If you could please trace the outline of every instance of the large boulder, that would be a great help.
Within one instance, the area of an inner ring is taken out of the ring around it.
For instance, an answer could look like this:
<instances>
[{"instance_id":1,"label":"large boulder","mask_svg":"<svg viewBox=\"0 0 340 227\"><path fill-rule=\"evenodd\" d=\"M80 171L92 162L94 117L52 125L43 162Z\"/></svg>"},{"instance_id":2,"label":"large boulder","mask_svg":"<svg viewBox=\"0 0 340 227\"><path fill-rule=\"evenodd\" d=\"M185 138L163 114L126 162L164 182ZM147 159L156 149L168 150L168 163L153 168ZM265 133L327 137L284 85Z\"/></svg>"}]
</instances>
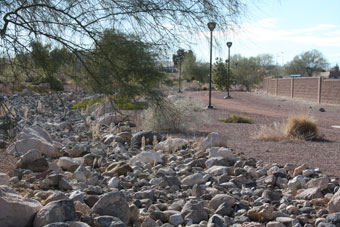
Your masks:
<instances>
[{"instance_id":1,"label":"large boulder","mask_svg":"<svg viewBox=\"0 0 340 227\"><path fill-rule=\"evenodd\" d=\"M329 213L333 213L340 212L340 190L338 190L333 196L329 202L328 205L328 209Z\"/></svg>"},{"instance_id":2,"label":"large boulder","mask_svg":"<svg viewBox=\"0 0 340 227\"><path fill-rule=\"evenodd\" d=\"M38 126L32 126L34 127L25 128L18 134L16 138L14 143L10 144L8 148L7 149L7 153L8 153L15 156L19 156L23 155L28 151L34 149L39 151L46 156L54 158L59 156L58 152L57 152L52 139L46 130Z\"/></svg>"},{"instance_id":3,"label":"large boulder","mask_svg":"<svg viewBox=\"0 0 340 227\"><path fill-rule=\"evenodd\" d=\"M51 202L42 208L36 215L33 225L35 227L42 227L49 224L57 222L60 222L75 221L77 217L75 207L72 200L59 200Z\"/></svg>"},{"instance_id":4,"label":"large boulder","mask_svg":"<svg viewBox=\"0 0 340 227\"><path fill-rule=\"evenodd\" d=\"M118 113L107 113L101 116L97 119L97 123L100 125L105 125L109 126L111 123L116 124L123 121L124 116Z\"/></svg>"},{"instance_id":5,"label":"large boulder","mask_svg":"<svg viewBox=\"0 0 340 227\"><path fill-rule=\"evenodd\" d=\"M20 159L17 164L17 167L20 168L32 170L34 172L43 172L49 169L49 165L47 160L42 155L39 150L33 149L28 151L25 154L20 157Z\"/></svg>"},{"instance_id":6,"label":"large boulder","mask_svg":"<svg viewBox=\"0 0 340 227\"><path fill-rule=\"evenodd\" d=\"M9 187L4 185L0 185L0 221L1 227L7 227L20 226L24 227L28 226L32 226L33 220L35 215L39 210L43 206L38 201L31 199L24 198Z\"/></svg>"},{"instance_id":7,"label":"large boulder","mask_svg":"<svg viewBox=\"0 0 340 227\"><path fill-rule=\"evenodd\" d=\"M96 214L101 216L106 215L107 215L119 218L122 222L123 221L127 226L130 215L130 209L127 201L123 193L116 191L118 192L110 192L103 195L94 205L89 212L89 214Z\"/></svg>"},{"instance_id":8,"label":"large boulder","mask_svg":"<svg viewBox=\"0 0 340 227\"><path fill-rule=\"evenodd\" d=\"M225 135L215 132L211 132L201 143L200 148L203 152L204 151L208 148L213 147L227 147L227 138Z\"/></svg>"}]
</instances>

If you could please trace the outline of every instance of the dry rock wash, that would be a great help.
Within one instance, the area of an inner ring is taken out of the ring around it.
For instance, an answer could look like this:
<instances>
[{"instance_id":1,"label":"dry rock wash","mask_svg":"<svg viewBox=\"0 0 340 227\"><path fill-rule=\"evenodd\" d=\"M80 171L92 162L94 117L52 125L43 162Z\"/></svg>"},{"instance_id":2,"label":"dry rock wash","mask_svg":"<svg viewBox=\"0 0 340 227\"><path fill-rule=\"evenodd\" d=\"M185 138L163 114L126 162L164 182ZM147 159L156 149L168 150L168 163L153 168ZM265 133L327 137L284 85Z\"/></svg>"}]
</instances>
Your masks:
<instances>
[{"instance_id":1,"label":"dry rock wash","mask_svg":"<svg viewBox=\"0 0 340 227\"><path fill-rule=\"evenodd\" d=\"M156 226L169 227L177 226L206 227L242 226L291 227L331 227L340 226L340 192L338 179L323 175L318 168L306 165L296 166L288 163L282 166L241 156L227 146L227 140L224 135L212 131L201 143L181 138L166 138L156 132L134 130L135 124L119 114L114 114L112 105L108 102L93 105L87 112L70 108L74 103L94 97L83 93L65 93L61 96L67 106L60 105L58 97L48 94L15 95L7 97L17 108L17 114L24 117L17 123L20 130L15 139L6 145L5 152L18 158L15 168L8 172L0 173L0 227L118 227L131 226L152 227Z\"/></svg>"}]
</instances>

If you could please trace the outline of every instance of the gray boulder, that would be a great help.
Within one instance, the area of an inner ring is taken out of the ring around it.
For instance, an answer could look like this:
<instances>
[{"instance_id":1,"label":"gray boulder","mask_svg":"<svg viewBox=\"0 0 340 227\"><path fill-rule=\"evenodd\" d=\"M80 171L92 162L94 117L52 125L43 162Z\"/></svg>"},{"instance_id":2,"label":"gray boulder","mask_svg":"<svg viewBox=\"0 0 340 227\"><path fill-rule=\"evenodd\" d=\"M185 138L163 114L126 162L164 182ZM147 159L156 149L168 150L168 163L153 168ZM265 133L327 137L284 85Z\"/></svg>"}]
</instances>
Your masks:
<instances>
[{"instance_id":1,"label":"gray boulder","mask_svg":"<svg viewBox=\"0 0 340 227\"><path fill-rule=\"evenodd\" d=\"M102 216L107 215L119 218L124 224L128 224L128 222L130 214L130 209L126 199L123 193L116 191L118 192L110 192L105 194L96 202L92 208L89 213L92 214L97 214Z\"/></svg>"},{"instance_id":2,"label":"gray boulder","mask_svg":"<svg viewBox=\"0 0 340 227\"><path fill-rule=\"evenodd\" d=\"M31 226L35 215L39 210L43 206L38 201L31 199L24 198L9 187L4 185L0 185L0 219L1 227L5 227L22 226L22 227Z\"/></svg>"},{"instance_id":3,"label":"gray boulder","mask_svg":"<svg viewBox=\"0 0 340 227\"><path fill-rule=\"evenodd\" d=\"M42 227L48 224L59 222L75 221L77 217L75 207L72 200L57 200L59 201L55 201L51 202L42 208L37 214L34 220L33 226L36 227Z\"/></svg>"}]
</instances>

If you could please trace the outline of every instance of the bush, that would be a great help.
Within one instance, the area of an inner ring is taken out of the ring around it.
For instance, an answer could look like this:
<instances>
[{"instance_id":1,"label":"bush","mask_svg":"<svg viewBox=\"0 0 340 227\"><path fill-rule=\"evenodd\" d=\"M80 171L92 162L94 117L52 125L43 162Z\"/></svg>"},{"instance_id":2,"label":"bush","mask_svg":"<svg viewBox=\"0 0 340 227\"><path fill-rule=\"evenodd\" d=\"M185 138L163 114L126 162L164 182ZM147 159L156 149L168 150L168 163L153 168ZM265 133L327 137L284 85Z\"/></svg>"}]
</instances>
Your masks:
<instances>
[{"instance_id":1,"label":"bush","mask_svg":"<svg viewBox=\"0 0 340 227\"><path fill-rule=\"evenodd\" d=\"M91 106L96 103L104 103L106 99L101 97L97 97L97 98L85 100L73 105L71 108L74 109L80 108L85 109L89 106Z\"/></svg>"},{"instance_id":2,"label":"bush","mask_svg":"<svg viewBox=\"0 0 340 227\"><path fill-rule=\"evenodd\" d=\"M320 138L319 134L319 130L315 120L311 119L308 115L300 115L294 116L289 118L286 123L275 123L270 126L261 126L254 137L257 139L264 140L280 141L283 140L311 140Z\"/></svg>"},{"instance_id":3,"label":"bush","mask_svg":"<svg viewBox=\"0 0 340 227\"><path fill-rule=\"evenodd\" d=\"M172 101L168 99L165 99L160 102L151 104L148 109L143 112L143 128L151 130L160 131L183 132L198 129L202 126L205 122L206 117L204 111L203 113L204 107L201 102L188 98L182 98L175 101Z\"/></svg>"},{"instance_id":4,"label":"bush","mask_svg":"<svg viewBox=\"0 0 340 227\"><path fill-rule=\"evenodd\" d=\"M319 136L319 130L315 120L306 115L297 115L299 116L294 116L289 118L286 124L285 129L286 134L288 137L306 140L310 140L317 139Z\"/></svg>"},{"instance_id":5,"label":"bush","mask_svg":"<svg viewBox=\"0 0 340 227\"><path fill-rule=\"evenodd\" d=\"M236 114L234 114L230 116L219 121L221 121L225 123L248 123L250 124L254 122L254 120L252 118Z\"/></svg>"}]
</instances>

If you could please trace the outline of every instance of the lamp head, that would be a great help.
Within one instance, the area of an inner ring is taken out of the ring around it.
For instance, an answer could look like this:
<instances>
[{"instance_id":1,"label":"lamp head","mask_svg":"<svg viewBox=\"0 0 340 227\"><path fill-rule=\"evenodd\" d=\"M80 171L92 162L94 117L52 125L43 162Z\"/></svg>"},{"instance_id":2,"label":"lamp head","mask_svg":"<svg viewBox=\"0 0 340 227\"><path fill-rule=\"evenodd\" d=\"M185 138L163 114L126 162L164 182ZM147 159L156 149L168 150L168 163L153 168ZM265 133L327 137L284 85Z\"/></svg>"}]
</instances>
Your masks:
<instances>
[{"instance_id":1,"label":"lamp head","mask_svg":"<svg viewBox=\"0 0 340 227\"><path fill-rule=\"evenodd\" d=\"M216 22L210 22L207 24L210 31L213 31L214 30L216 26Z\"/></svg>"},{"instance_id":2,"label":"lamp head","mask_svg":"<svg viewBox=\"0 0 340 227\"><path fill-rule=\"evenodd\" d=\"M232 46L232 42L227 42L228 49L229 48Z\"/></svg>"}]
</instances>

